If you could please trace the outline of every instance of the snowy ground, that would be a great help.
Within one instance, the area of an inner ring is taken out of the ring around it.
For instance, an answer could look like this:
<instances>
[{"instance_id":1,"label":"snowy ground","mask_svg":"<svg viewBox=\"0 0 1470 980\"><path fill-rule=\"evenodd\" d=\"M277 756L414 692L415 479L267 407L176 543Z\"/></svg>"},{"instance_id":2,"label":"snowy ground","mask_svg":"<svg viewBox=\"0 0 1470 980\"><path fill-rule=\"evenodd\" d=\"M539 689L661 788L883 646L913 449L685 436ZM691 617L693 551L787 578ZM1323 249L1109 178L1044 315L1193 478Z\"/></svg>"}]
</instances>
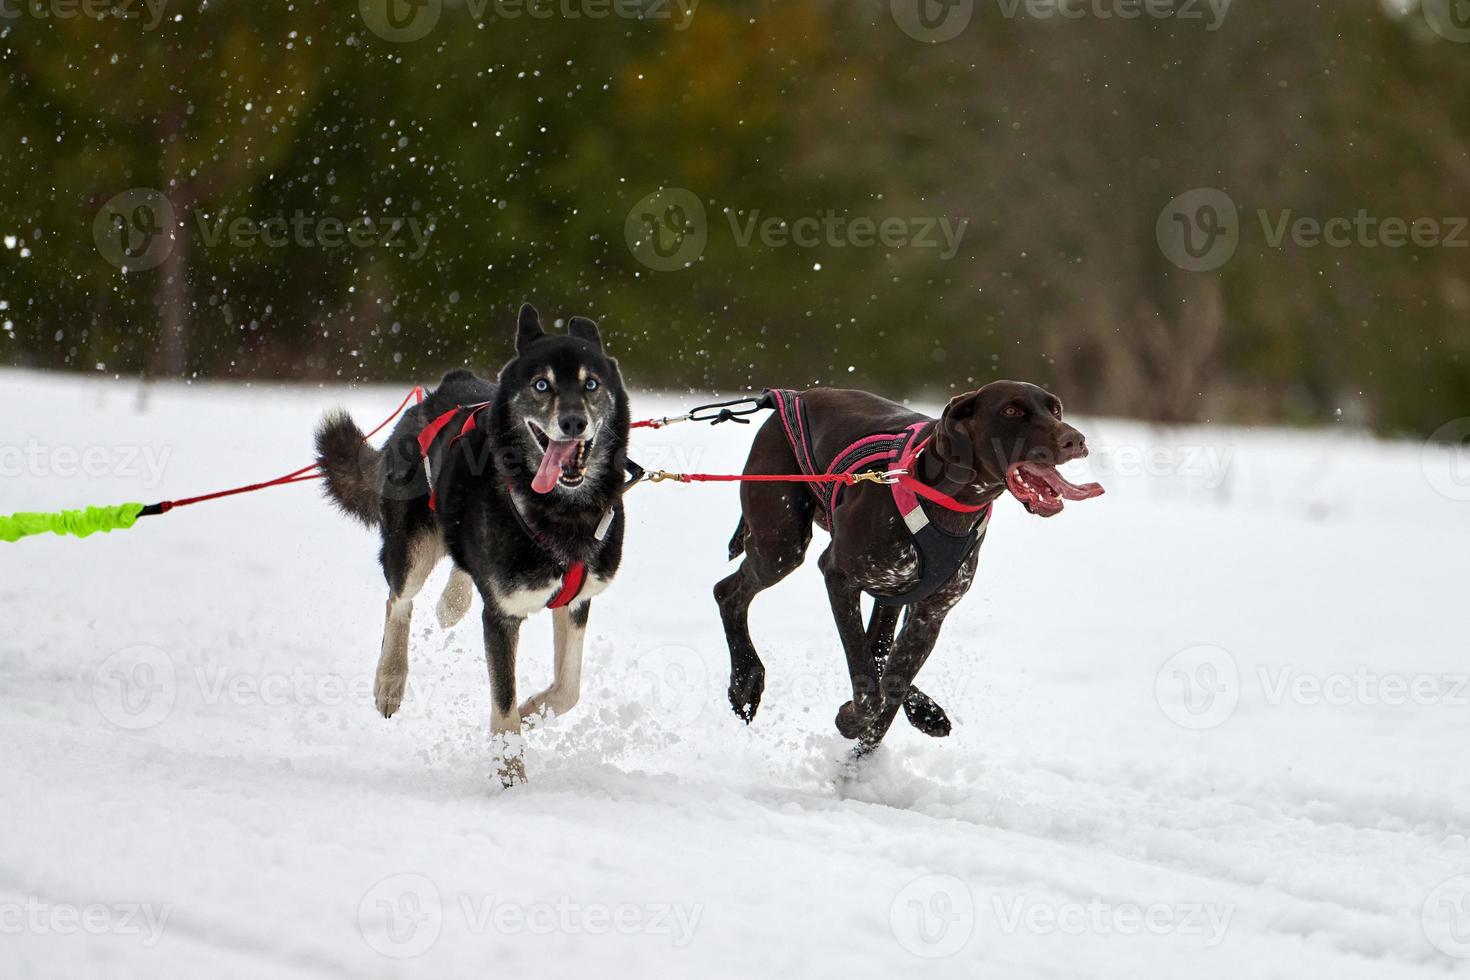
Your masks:
<instances>
[{"instance_id":1,"label":"snowy ground","mask_svg":"<svg viewBox=\"0 0 1470 980\"><path fill-rule=\"evenodd\" d=\"M1070 472L1103 480L1109 493L1042 522L1007 499L993 522L976 588L955 612L921 681L958 723L953 738L931 742L901 722L867 773L839 785L834 711L846 697L839 649L813 562L753 608L770 684L757 724L746 730L723 703L727 659L711 595L737 509L730 487L641 487L632 495L625 571L593 611L583 704L529 743L530 784L506 794L490 787L487 688L476 616L445 633L419 603L410 698L391 722L372 712L370 690L384 597L372 535L331 511L313 483L186 509L109 536L0 544L1 718L0 970L7 976L757 976L1150 977L1432 977L1466 970L1470 948L1470 782L1464 555L1470 552L1470 468L1449 453L1337 434L1154 429L1131 423L1083 420L1095 456ZM319 411L340 401L371 425L403 391L155 386L0 372L0 512L184 496L302 465ZM645 465L719 470L739 465L750 429L685 427L635 437ZM522 640L522 691L549 678L550 621L539 616ZM637 397L635 415L662 414L686 399Z\"/></svg>"}]
</instances>

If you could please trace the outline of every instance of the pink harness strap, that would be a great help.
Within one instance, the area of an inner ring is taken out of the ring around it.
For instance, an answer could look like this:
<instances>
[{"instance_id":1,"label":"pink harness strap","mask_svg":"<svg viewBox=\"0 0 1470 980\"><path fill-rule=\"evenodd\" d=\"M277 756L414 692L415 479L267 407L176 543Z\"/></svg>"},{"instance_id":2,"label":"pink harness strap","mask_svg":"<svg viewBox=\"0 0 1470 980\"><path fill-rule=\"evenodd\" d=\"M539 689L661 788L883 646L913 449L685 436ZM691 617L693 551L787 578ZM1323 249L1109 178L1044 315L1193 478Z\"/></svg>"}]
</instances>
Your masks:
<instances>
[{"instance_id":1,"label":"pink harness strap","mask_svg":"<svg viewBox=\"0 0 1470 980\"><path fill-rule=\"evenodd\" d=\"M467 416L459 431L451 441L451 446L474 428L476 418L479 412L489 405L489 401L467 406L458 406L443 413L431 421L416 437L429 492L428 504L431 511L437 511L437 490L434 484L429 456L429 451L434 441L450 422L462 411L468 411Z\"/></svg>"}]
</instances>

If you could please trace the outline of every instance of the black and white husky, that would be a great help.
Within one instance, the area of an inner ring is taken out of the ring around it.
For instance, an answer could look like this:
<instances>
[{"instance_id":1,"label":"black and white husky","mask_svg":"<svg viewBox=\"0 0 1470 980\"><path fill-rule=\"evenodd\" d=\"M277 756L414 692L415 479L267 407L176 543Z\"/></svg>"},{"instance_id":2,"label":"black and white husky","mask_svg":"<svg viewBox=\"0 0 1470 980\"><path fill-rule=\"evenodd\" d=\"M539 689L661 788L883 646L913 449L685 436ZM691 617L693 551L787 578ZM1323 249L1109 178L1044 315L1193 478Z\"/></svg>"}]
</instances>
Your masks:
<instances>
[{"instance_id":1,"label":"black and white husky","mask_svg":"<svg viewBox=\"0 0 1470 980\"><path fill-rule=\"evenodd\" d=\"M583 645L591 598L607 587L619 566L624 526L621 498L629 423L628 405L616 360L606 355L595 323L582 317L571 318L566 336L547 335L530 304L520 309L515 356L492 383L463 370L449 372L421 404L404 413L382 450L374 450L345 411L329 412L318 428L315 441L328 495L348 514L382 531L380 560L390 589L374 690L377 709L389 718L402 703L407 679L409 627L413 601L438 561L448 554L455 566L436 611L445 628L459 621L470 608L472 584L482 597L485 647L492 691L492 727L500 779L507 786L524 780L521 722L544 712L564 714L578 701ZM549 688L517 705L515 666L519 628L524 618L547 607L554 613L555 677Z\"/></svg>"}]
</instances>

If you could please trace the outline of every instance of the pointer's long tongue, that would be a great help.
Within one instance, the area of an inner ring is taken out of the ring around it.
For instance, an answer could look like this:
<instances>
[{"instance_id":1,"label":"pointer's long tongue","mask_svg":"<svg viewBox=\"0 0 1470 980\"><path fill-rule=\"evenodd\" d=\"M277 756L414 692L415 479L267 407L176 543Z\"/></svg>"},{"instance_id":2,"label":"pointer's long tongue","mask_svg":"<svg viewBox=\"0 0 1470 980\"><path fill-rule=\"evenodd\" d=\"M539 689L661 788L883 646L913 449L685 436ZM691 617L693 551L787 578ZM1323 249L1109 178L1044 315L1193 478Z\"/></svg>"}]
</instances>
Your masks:
<instances>
[{"instance_id":1,"label":"pointer's long tongue","mask_svg":"<svg viewBox=\"0 0 1470 980\"><path fill-rule=\"evenodd\" d=\"M532 482L532 489L538 493L545 494L554 489L564 468L574 461L580 445L578 440L554 441L549 442Z\"/></svg>"},{"instance_id":2,"label":"pointer's long tongue","mask_svg":"<svg viewBox=\"0 0 1470 980\"><path fill-rule=\"evenodd\" d=\"M1055 469L1051 469L1047 474L1048 483L1066 499L1076 501L1092 498L1104 493L1104 488L1096 482L1079 485L1073 484L1064 478Z\"/></svg>"}]
</instances>

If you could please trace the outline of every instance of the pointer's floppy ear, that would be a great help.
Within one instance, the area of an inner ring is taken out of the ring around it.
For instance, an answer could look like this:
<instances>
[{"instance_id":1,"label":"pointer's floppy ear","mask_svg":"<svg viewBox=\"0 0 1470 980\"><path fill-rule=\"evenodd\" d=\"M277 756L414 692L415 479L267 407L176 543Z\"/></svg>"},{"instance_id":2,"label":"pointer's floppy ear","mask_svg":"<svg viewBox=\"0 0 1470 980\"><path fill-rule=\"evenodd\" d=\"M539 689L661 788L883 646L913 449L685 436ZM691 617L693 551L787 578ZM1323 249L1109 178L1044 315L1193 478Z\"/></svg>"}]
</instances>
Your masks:
<instances>
[{"instance_id":1,"label":"pointer's floppy ear","mask_svg":"<svg viewBox=\"0 0 1470 980\"><path fill-rule=\"evenodd\" d=\"M587 342L600 349L602 348L602 341L596 323L588 318L577 316L573 316L568 323L568 331L569 335Z\"/></svg>"},{"instance_id":2,"label":"pointer's floppy ear","mask_svg":"<svg viewBox=\"0 0 1470 980\"><path fill-rule=\"evenodd\" d=\"M532 305L528 303L523 305L519 313L516 347L518 353L524 353L529 346L536 341L545 337L545 333L541 326L538 313Z\"/></svg>"},{"instance_id":3,"label":"pointer's floppy ear","mask_svg":"<svg viewBox=\"0 0 1470 980\"><path fill-rule=\"evenodd\" d=\"M969 422L974 418L980 393L976 390L953 397L945 408L935 429L934 448L939 457L952 464L973 469L977 466L976 447Z\"/></svg>"}]
</instances>

